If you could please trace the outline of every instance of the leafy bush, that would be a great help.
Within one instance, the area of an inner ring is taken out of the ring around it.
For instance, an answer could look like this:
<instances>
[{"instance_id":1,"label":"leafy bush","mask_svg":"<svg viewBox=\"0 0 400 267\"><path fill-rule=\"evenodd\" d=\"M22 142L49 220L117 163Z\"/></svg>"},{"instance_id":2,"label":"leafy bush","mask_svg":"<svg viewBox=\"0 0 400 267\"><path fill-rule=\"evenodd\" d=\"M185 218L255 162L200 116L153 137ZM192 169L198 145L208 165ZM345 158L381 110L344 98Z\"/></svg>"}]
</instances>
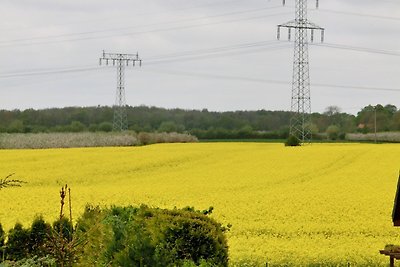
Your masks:
<instances>
[{"instance_id":1,"label":"leafy bush","mask_svg":"<svg viewBox=\"0 0 400 267\"><path fill-rule=\"evenodd\" d=\"M52 227L40 217L35 218L30 229L25 229L18 223L9 231L6 256L8 261L4 266L108 266L204 266L228 266L228 247L224 232L228 229L207 216L213 212L213 207L203 211L197 211L193 208L166 210L144 206L138 207L115 207L103 210L88 206L78 222L75 230L69 220L65 218L55 221ZM4 244L4 234L0 224L0 245Z\"/></svg>"},{"instance_id":2,"label":"leafy bush","mask_svg":"<svg viewBox=\"0 0 400 267\"><path fill-rule=\"evenodd\" d=\"M40 216L35 218L31 226L30 232L29 235L29 241L30 253L37 256L45 256L47 253L45 244L48 242L49 236L51 232L51 228L50 224L46 223L43 218L43 217Z\"/></svg>"},{"instance_id":3,"label":"leafy bush","mask_svg":"<svg viewBox=\"0 0 400 267\"><path fill-rule=\"evenodd\" d=\"M10 230L8 236L8 240L6 246L6 258L15 261L20 260L26 257L29 253L29 241L30 237L29 234L29 230L23 228L22 224L18 223L17 222L13 229Z\"/></svg>"},{"instance_id":4,"label":"leafy bush","mask_svg":"<svg viewBox=\"0 0 400 267\"><path fill-rule=\"evenodd\" d=\"M2 225L0 222L0 263L3 258L3 248L5 244L5 233L2 227Z\"/></svg>"},{"instance_id":5,"label":"leafy bush","mask_svg":"<svg viewBox=\"0 0 400 267\"><path fill-rule=\"evenodd\" d=\"M27 258L14 262L7 261L1 264L0 265L2 267L55 267L57 266L55 260L48 256L44 257L32 256L34 257Z\"/></svg>"},{"instance_id":6,"label":"leafy bush","mask_svg":"<svg viewBox=\"0 0 400 267\"><path fill-rule=\"evenodd\" d=\"M285 143L285 146L299 146L301 145L300 140L296 137L292 135L290 135Z\"/></svg>"},{"instance_id":7,"label":"leafy bush","mask_svg":"<svg viewBox=\"0 0 400 267\"><path fill-rule=\"evenodd\" d=\"M330 125L327 129L326 132L327 134L329 139L332 140L337 140L339 138L339 134L340 130L338 126L334 125Z\"/></svg>"},{"instance_id":8,"label":"leafy bush","mask_svg":"<svg viewBox=\"0 0 400 267\"><path fill-rule=\"evenodd\" d=\"M124 266L193 266L188 263L204 266L228 266L228 247L224 233L226 229L209 217L204 213L211 213L212 209L206 212L194 211L194 209L168 210L150 208L146 206L136 207L129 207L116 207L106 210L100 210L99 208L87 207L83 215L78 222L77 233L85 235L89 238L82 257L80 264L91 263L95 259L97 265Z\"/></svg>"},{"instance_id":9,"label":"leafy bush","mask_svg":"<svg viewBox=\"0 0 400 267\"><path fill-rule=\"evenodd\" d=\"M63 238L70 241L72 240L73 232L73 226L70 220L64 217L61 219L59 219L53 223L53 231L60 234Z\"/></svg>"},{"instance_id":10,"label":"leafy bush","mask_svg":"<svg viewBox=\"0 0 400 267\"><path fill-rule=\"evenodd\" d=\"M113 128L113 127L112 123L108 122L103 122L99 124L98 129L99 131L106 132L111 132Z\"/></svg>"}]
</instances>

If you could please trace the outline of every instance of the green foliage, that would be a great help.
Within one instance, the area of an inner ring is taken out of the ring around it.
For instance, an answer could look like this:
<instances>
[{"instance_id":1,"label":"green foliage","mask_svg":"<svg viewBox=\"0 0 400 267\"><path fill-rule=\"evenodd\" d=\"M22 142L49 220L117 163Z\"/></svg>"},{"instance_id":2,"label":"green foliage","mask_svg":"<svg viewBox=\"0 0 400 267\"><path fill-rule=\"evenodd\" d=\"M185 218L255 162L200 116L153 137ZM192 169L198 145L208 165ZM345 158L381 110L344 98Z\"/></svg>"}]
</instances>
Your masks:
<instances>
[{"instance_id":1,"label":"green foliage","mask_svg":"<svg viewBox=\"0 0 400 267\"><path fill-rule=\"evenodd\" d=\"M168 133L173 132L177 132L178 127L177 126L174 121L165 121L161 123L158 129L158 132L166 132Z\"/></svg>"},{"instance_id":2,"label":"green foliage","mask_svg":"<svg viewBox=\"0 0 400 267\"><path fill-rule=\"evenodd\" d=\"M50 224L46 223L43 218L44 217L39 216L34 219L34 220L31 226L29 236L29 241L30 253L34 255L42 257L46 255L47 253L46 246L45 246L48 241L50 235L52 230Z\"/></svg>"},{"instance_id":3,"label":"green foliage","mask_svg":"<svg viewBox=\"0 0 400 267\"><path fill-rule=\"evenodd\" d=\"M88 131L91 132L96 132L98 130L98 126L95 124L90 124L88 128Z\"/></svg>"},{"instance_id":4,"label":"green foliage","mask_svg":"<svg viewBox=\"0 0 400 267\"><path fill-rule=\"evenodd\" d=\"M127 107L130 129L136 132L181 132L186 131L202 139L238 139L242 138L261 139L288 139L288 130L291 113L284 111L268 111L264 110L252 111L220 112L210 112L206 110L197 110L167 109L152 107L141 106L137 107ZM0 131L21 133L85 131L112 131L113 107L68 107L60 109L56 108L52 109L37 110L29 109L22 111L16 110L10 111L0 110ZM373 106L369 105L365 107L355 116L341 112L340 108L335 106L329 106L324 113L311 113L312 129L313 135L318 130L324 134L330 125L337 125L345 133L353 133L357 131L369 133L374 131L374 119L376 110L378 131L393 131L400 130L400 112L395 105L379 105Z\"/></svg>"},{"instance_id":5,"label":"green foliage","mask_svg":"<svg viewBox=\"0 0 400 267\"><path fill-rule=\"evenodd\" d=\"M167 109L152 107L141 106L137 107L127 107L129 128L137 132L181 132L186 131L202 139L235 139L242 138L275 139L286 139L288 135L288 129L291 112L281 111L268 111L264 110L252 111L222 112L210 112L206 110L195 110ZM22 111L0 111L0 131L5 131L14 120L23 121L23 132L56 132L79 131L88 129L92 131L108 131L112 129L113 111L112 107L66 107L68 108L36 110L30 109ZM328 126L333 123L328 115L320 114L312 114L312 120L321 131L325 131ZM337 122L344 129L344 121L352 121L353 128L355 128L354 116L348 114L340 113L334 117L341 121ZM74 121L81 124L73 124ZM20 126L18 131L22 131Z\"/></svg>"},{"instance_id":6,"label":"green foliage","mask_svg":"<svg viewBox=\"0 0 400 267\"><path fill-rule=\"evenodd\" d=\"M83 249L84 257L81 257L79 262L81 266L93 266L91 265L101 266L101 264L108 262L108 258L111 257L107 252L107 248L115 239L113 230L110 225L104 222L106 214L101 211L99 207L86 206L83 215L78 219L76 231L77 235L86 240L87 244Z\"/></svg>"},{"instance_id":7,"label":"green foliage","mask_svg":"<svg viewBox=\"0 0 400 267\"><path fill-rule=\"evenodd\" d=\"M24 131L24 125L22 120L17 119L13 121L12 121L8 127L8 132L11 133L23 133Z\"/></svg>"},{"instance_id":8,"label":"green foliage","mask_svg":"<svg viewBox=\"0 0 400 267\"><path fill-rule=\"evenodd\" d=\"M85 130L86 128L84 124L79 121L72 121L70 125L70 129L68 129L72 132L81 132Z\"/></svg>"},{"instance_id":9,"label":"green foliage","mask_svg":"<svg viewBox=\"0 0 400 267\"><path fill-rule=\"evenodd\" d=\"M113 127L112 123L108 122L103 122L99 124L98 129L99 131L106 132L111 132L113 128Z\"/></svg>"},{"instance_id":10,"label":"green foliage","mask_svg":"<svg viewBox=\"0 0 400 267\"><path fill-rule=\"evenodd\" d=\"M228 266L228 247L224 233L227 229L209 217L214 207L202 211L198 211L191 207L182 209L166 210L144 206L138 207L115 207L103 210L97 207L87 206L83 215L79 218L75 231L69 220L65 218L55 221L52 227L39 216L34 219L30 229L25 229L18 223L9 231L8 240L6 244L6 258L12 261L4 266L132 266ZM0 245L4 245L4 232L0 226Z\"/></svg>"},{"instance_id":11,"label":"green foliage","mask_svg":"<svg viewBox=\"0 0 400 267\"><path fill-rule=\"evenodd\" d=\"M75 233L72 223L66 218L62 218L53 223L53 228L49 237L46 243L46 247L48 255L55 259L57 266L74 266L78 261L83 251L82 247L86 245L86 241L84 236L78 237Z\"/></svg>"},{"instance_id":12,"label":"green foliage","mask_svg":"<svg viewBox=\"0 0 400 267\"><path fill-rule=\"evenodd\" d=\"M84 247L84 252L80 263L82 264L96 260L97 265L122 266L227 266L228 260L228 248L224 233L226 229L205 214L211 214L213 208L203 211L196 211L192 208L187 208L180 210L176 209L171 211L140 206L142 207L116 207L106 210L100 210L99 208L87 207L83 215L78 222L77 234L89 235L88 245Z\"/></svg>"},{"instance_id":13,"label":"green foliage","mask_svg":"<svg viewBox=\"0 0 400 267\"><path fill-rule=\"evenodd\" d=\"M0 262L2 261L3 257L3 253L5 242L5 233L3 229L1 222L0 225Z\"/></svg>"},{"instance_id":14,"label":"green foliage","mask_svg":"<svg viewBox=\"0 0 400 267\"><path fill-rule=\"evenodd\" d=\"M54 259L48 256L43 257L33 256L34 257L27 258L14 262L5 262L2 264L0 264L0 267L57 267L56 263Z\"/></svg>"},{"instance_id":15,"label":"green foliage","mask_svg":"<svg viewBox=\"0 0 400 267\"><path fill-rule=\"evenodd\" d=\"M14 226L14 228L9 231L7 244L6 245L6 257L7 259L16 261L21 259L26 258L29 253L30 248L29 247L30 236L29 235L29 230L23 228L22 224L18 223Z\"/></svg>"},{"instance_id":16,"label":"green foliage","mask_svg":"<svg viewBox=\"0 0 400 267\"><path fill-rule=\"evenodd\" d=\"M200 260L198 264L197 264L192 261L188 260L184 260L181 264L182 264L182 267L215 267L215 265L211 263L209 263L205 260Z\"/></svg>"},{"instance_id":17,"label":"green foliage","mask_svg":"<svg viewBox=\"0 0 400 267\"><path fill-rule=\"evenodd\" d=\"M338 126L334 125L330 125L327 129L326 132L329 140L337 140L339 138L340 130Z\"/></svg>"},{"instance_id":18,"label":"green foliage","mask_svg":"<svg viewBox=\"0 0 400 267\"><path fill-rule=\"evenodd\" d=\"M285 144L285 146L299 146L301 145L300 140L296 137L292 135L290 135L286 141Z\"/></svg>"},{"instance_id":19,"label":"green foliage","mask_svg":"<svg viewBox=\"0 0 400 267\"><path fill-rule=\"evenodd\" d=\"M64 217L61 219L56 220L53 224L53 231L60 234L64 239L71 241L73 236L73 230L74 232L73 226L70 220Z\"/></svg>"}]
</instances>

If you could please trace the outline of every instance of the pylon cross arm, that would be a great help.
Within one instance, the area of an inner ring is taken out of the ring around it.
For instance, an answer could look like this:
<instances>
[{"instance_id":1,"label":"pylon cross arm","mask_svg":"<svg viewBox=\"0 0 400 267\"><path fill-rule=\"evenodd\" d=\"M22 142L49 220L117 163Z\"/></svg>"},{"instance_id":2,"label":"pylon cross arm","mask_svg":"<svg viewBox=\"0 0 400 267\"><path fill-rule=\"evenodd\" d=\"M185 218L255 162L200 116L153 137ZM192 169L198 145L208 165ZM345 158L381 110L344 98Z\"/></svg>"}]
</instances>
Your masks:
<instances>
[{"instance_id":1,"label":"pylon cross arm","mask_svg":"<svg viewBox=\"0 0 400 267\"><path fill-rule=\"evenodd\" d=\"M316 24L309 21L307 21L300 23L294 20L283 24L278 25L278 27L288 28L303 29L323 30L326 30Z\"/></svg>"}]
</instances>

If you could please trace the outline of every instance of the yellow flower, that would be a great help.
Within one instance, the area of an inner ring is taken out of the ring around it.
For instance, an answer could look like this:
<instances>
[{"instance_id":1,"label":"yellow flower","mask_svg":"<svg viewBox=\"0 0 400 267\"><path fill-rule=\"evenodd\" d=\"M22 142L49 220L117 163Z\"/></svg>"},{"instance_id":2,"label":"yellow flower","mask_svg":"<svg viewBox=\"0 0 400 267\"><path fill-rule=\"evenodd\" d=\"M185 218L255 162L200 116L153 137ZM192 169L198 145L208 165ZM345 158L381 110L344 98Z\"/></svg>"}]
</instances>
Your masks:
<instances>
[{"instance_id":1,"label":"yellow flower","mask_svg":"<svg viewBox=\"0 0 400 267\"><path fill-rule=\"evenodd\" d=\"M378 145L370 144L317 144L301 147L285 147L281 144L251 143L197 143L193 144L165 144L137 147L31 150L0 150L0 178L16 172L15 177L28 182L20 188L9 188L0 191L0 221L7 230L19 221L28 226L36 214L41 214L50 222L58 216L59 202L58 190L66 183L71 189L74 218L78 217L87 203L95 205L113 205L145 204L167 208L193 206L197 209L206 209L210 206L214 207L213 218L226 225L233 224L228 236L231 263L239 265L244 262L252 262L263 267L267 260L271 266L276 264L305 265L314 263L331 264L386 265L388 259L378 253L387 244L400 244L400 230L392 227L391 214L397 184L400 156L400 146L393 144Z\"/></svg>"}]
</instances>

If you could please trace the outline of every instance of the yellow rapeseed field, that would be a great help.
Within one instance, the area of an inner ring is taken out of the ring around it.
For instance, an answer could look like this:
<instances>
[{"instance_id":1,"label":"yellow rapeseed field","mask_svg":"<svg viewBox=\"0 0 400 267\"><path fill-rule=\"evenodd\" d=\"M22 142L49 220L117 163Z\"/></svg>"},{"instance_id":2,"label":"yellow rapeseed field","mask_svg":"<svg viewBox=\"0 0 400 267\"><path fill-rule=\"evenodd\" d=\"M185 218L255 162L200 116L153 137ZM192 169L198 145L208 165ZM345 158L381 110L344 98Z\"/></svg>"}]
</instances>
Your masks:
<instances>
[{"instance_id":1,"label":"yellow rapeseed field","mask_svg":"<svg viewBox=\"0 0 400 267\"><path fill-rule=\"evenodd\" d=\"M167 144L138 147L37 150L0 150L0 178L16 172L15 177L29 182L20 188L8 188L0 191L0 221L7 230L19 221L28 226L36 214L41 214L50 222L58 216L59 202L58 190L66 183L72 188L72 202L75 219L82 212L86 203L105 205L145 204L167 208L193 206L199 210L214 206L213 217L225 225L233 224L228 236L231 263L243 266L245 262L264 267L267 260L270 266L282 264L303 266L309 264L367 266L388 264L388 259L378 253L388 243L400 243L400 229L393 228L391 215L400 165L400 145L348 144L317 144L301 147L285 147L281 144L249 143L199 143L195 144Z\"/></svg>"}]
</instances>

